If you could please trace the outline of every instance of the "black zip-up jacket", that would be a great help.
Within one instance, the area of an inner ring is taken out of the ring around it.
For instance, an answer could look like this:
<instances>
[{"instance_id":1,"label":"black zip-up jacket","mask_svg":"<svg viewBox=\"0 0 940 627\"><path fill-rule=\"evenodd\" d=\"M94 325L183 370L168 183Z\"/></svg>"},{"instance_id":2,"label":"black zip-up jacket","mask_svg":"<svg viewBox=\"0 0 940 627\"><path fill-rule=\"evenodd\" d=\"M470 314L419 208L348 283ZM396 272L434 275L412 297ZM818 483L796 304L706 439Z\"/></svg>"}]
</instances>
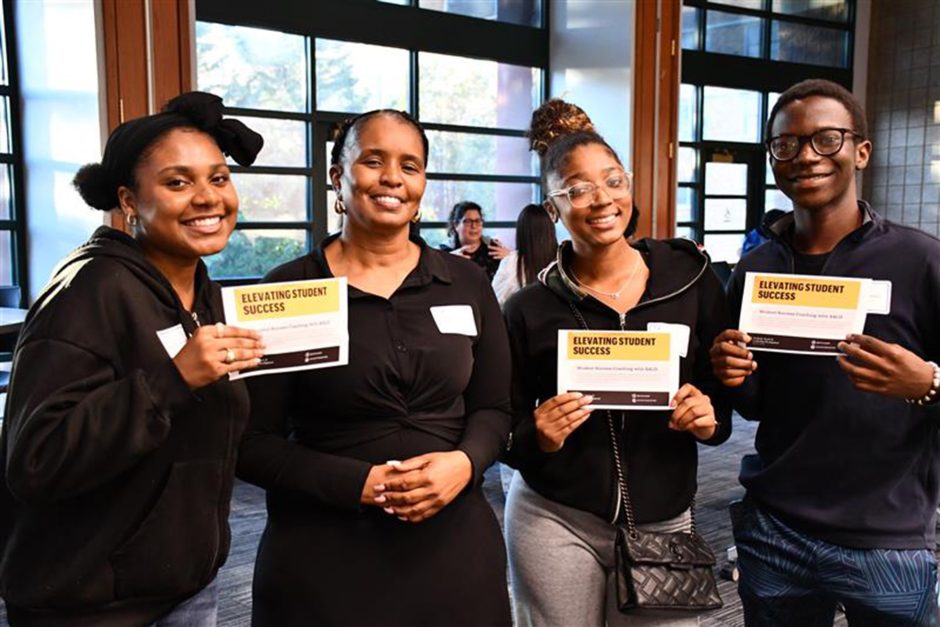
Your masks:
<instances>
[{"instance_id":1,"label":"black zip-up jacket","mask_svg":"<svg viewBox=\"0 0 940 627\"><path fill-rule=\"evenodd\" d=\"M851 547L897 549L933 548L940 467L940 437L937 430L940 406L920 407L898 399L856 390L832 357L756 352L757 370L742 387L733 389L734 406L745 418L760 421L756 437L756 454L743 458L740 479L751 497L795 527L827 542ZM940 242L928 234L881 219L865 202L859 202L864 223L836 245L822 269L824 275L870 278L892 282L890 314L868 314L864 334L904 347L926 360L940 361ZM794 273L794 256L789 241L794 216L786 214L769 226L772 238L741 259L729 282L729 305L737 321L746 271Z\"/></svg>"},{"instance_id":2,"label":"black zip-up jacket","mask_svg":"<svg viewBox=\"0 0 940 627\"><path fill-rule=\"evenodd\" d=\"M639 303L622 317L580 289L566 273L571 246L567 241L559 249L558 259L540 274L540 281L521 290L506 303L504 311L508 326L513 360L513 439L504 461L520 470L525 481L542 496L612 521L619 515L619 493L605 411L597 411L571 435L559 451L545 454L538 446L532 412L537 405L557 395L557 330L580 328L569 304L574 303L591 330L645 330L651 321L684 324L691 328L687 356L680 361L680 383L691 382L711 397L719 425L708 445L722 444L731 434L731 410L721 395L721 387L712 374L708 352L712 342L727 320L722 288L706 257L690 240L642 240L635 244L649 268L649 281ZM630 496L638 523L671 519L688 508L696 490L697 441L691 434L668 429L669 411L614 412L615 425L622 426L622 441Z\"/></svg>"},{"instance_id":3,"label":"black zip-up jacket","mask_svg":"<svg viewBox=\"0 0 940 627\"><path fill-rule=\"evenodd\" d=\"M210 583L227 555L230 540L228 518L237 443L247 417L248 399L243 383L222 380L191 393L155 332L179 325L188 336L197 325L162 274L146 261L134 239L104 226L59 265L51 281L29 312L15 354L0 446L0 588L13 625L145 625ZM203 325L223 320L219 288L209 281L204 264L198 264L194 310Z\"/></svg>"}]
</instances>

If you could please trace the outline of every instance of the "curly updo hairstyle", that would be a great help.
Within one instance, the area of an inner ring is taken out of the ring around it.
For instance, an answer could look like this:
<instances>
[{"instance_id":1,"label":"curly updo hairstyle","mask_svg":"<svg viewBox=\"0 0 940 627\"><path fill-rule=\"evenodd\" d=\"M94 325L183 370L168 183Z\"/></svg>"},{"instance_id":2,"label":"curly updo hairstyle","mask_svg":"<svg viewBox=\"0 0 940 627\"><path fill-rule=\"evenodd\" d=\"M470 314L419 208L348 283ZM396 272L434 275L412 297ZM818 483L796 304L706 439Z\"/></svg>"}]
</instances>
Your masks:
<instances>
[{"instance_id":1,"label":"curly updo hairstyle","mask_svg":"<svg viewBox=\"0 0 940 627\"><path fill-rule=\"evenodd\" d=\"M549 177L557 175L566 167L571 154L575 148L594 144L602 147L622 166L622 162L615 150L610 146L596 130L588 115L576 105L557 98L549 100L534 111L526 135L530 143L530 149L536 152L540 157L542 187L544 191L548 192ZM634 205L625 233L627 237L632 236L636 230L639 213L638 208Z\"/></svg>"},{"instance_id":2,"label":"curly updo hairstyle","mask_svg":"<svg viewBox=\"0 0 940 627\"><path fill-rule=\"evenodd\" d=\"M117 190L122 186L136 191L137 184L134 175L137 165L148 156L159 140L172 130L180 128L202 132L212 137L222 151L244 167L252 164L263 145L263 137L236 119L223 119L223 105L221 97L205 92L188 92L170 100L160 113L130 120L117 127L109 136L101 162L84 165L73 178L73 185L89 206L106 212L119 206Z\"/></svg>"}]
</instances>

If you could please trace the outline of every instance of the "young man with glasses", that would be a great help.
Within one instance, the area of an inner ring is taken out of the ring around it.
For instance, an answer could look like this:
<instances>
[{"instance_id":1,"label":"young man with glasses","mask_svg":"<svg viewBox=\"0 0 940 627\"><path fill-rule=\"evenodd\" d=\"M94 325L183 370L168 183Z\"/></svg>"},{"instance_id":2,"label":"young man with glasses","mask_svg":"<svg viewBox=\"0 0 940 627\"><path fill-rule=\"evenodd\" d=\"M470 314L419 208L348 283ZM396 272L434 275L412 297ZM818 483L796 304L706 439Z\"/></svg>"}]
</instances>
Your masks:
<instances>
[{"instance_id":1,"label":"young man with glasses","mask_svg":"<svg viewBox=\"0 0 940 627\"><path fill-rule=\"evenodd\" d=\"M936 624L935 522L940 486L940 408L938 401L940 346L940 242L923 232L885 220L857 196L855 173L868 165L871 148L862 107L848 91L828 81L810 79L784 91L770 113L767 128L770 163L779 188L793 201L794 210L769 224L770 240L740 260L727 289L732 313L740 310L746 271L870 278L891 283L888 313L868 315L863 335L851 335L839 344L839 358L764 352L757 361L747 347L751 337L736 329L718 335L711 349L714 374L733 391L736 409L746 418L760 421L755 443L757 452L742 459L740 479L747 492L744 500L731 508L741 575L739 586L747 625L831 625L837 603L843 604L850 624Z\"/></svg>"}]
</instances>

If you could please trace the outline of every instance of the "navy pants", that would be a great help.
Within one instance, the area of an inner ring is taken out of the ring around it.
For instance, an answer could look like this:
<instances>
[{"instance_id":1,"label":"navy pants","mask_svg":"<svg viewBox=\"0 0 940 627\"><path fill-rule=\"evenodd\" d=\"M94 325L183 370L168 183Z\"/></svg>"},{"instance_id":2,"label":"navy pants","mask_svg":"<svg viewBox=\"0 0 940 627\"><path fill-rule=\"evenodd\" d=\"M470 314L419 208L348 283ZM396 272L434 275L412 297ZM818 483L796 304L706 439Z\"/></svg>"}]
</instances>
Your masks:
<instances>
[{"instance_id":1,"label":"navy pants","mask_svg":"<svg viewBox=\"0 0 940 627\"><path fill-rule=\"evenodd\" d=\"M937 566L933 550L855 549L833 545L794 530L749 499L731 505L731 516L740 572L739 589L747 627L832 627L837 603L843 604L849 624L853 626L937 625Z\"/></svg>"}]
</instances>

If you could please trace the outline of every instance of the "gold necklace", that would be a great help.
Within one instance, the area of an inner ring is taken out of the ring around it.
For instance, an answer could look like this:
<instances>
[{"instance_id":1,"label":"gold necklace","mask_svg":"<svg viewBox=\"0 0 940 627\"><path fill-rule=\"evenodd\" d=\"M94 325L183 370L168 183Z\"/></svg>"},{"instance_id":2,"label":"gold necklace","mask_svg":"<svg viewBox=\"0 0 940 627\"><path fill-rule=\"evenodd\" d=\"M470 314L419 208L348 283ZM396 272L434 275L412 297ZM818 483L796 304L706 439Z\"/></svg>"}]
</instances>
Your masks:
<instances>
[{"instance_id":1,"label":"gold necklace","mask_svg":"<svg viewBox=\"0 0 940 627\"><path fill-rule=\"evenodd\" d=\"M577 276L573 269L570 272L580 286L596 294L608 297L614 300L619 300L624 289L627 288L635 276L639 266L641 255L635 251L635 260L631 271L627 278L618 290L611 292L606 292L593 287L589 285Z\"/></svg>"}]
</instances>

